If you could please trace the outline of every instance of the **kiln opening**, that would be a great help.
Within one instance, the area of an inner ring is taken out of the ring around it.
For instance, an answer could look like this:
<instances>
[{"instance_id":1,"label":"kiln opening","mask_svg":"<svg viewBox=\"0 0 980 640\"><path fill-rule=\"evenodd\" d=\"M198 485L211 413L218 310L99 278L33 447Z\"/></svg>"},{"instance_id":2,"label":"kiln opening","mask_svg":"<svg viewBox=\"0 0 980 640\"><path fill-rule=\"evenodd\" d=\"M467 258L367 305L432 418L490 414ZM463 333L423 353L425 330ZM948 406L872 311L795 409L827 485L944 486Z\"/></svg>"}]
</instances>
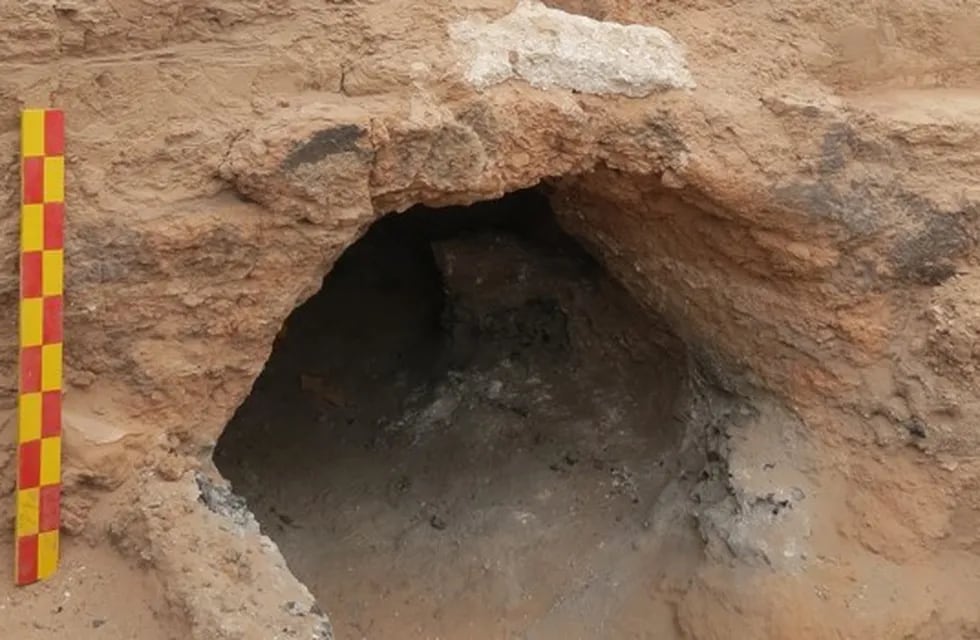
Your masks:
<instances>
[{"instance_id":1,"label":"kiln opening","mask_svg":"<svg viewBox=\"0 0 980 640\"><path fill-rule=\"evenodd\" d=\"M593 625L619 608L650 607L641 595L652 577L641 541L660 493L676 469L682 426L674 411L686 373L682 344L645 312L557 224L542 191L533 190L469 207L412 210L382 218L336 262L321 291L292 314L252 392L224 432L216 452L216 464L251 507L266 533L278 543L293 572L312 589L342 638L451 638L550 637L573 624ZM658 623L645 611L646 628L673 624L667 612Z\"/></svg>"}]
</instances>

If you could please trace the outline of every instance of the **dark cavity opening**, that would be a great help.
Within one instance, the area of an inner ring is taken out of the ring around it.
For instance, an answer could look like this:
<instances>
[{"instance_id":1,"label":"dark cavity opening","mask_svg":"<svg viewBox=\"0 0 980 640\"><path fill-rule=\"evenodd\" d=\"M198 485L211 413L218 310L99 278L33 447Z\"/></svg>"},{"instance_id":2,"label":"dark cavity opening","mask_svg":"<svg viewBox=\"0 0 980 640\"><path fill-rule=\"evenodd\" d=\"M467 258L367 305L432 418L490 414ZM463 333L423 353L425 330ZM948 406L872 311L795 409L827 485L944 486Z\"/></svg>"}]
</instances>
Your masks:
<instances>
[{"instance_id":1,"label":"dark cavity opening","mask_svg":"<svg viewBox=\"0 0 980 640\"><path fill-rule=\"evenodd\" d=\"M535 189L481 205L437 210L420 208L382 218L340 258L319 292L290 316L262 375L220 439L214 461L281 549L294 573L307 584L331 616L338 638L441 638L561 637L571 628L605 630L595 637L610 637L631 606L642 612L646 631L658 628L647 597L654 555L642 545L657 498L675 468L682 426L674 414L685 371L681 344L660 324L648 316L557 224L544 195Z\"/></svg>"}]
</instances>

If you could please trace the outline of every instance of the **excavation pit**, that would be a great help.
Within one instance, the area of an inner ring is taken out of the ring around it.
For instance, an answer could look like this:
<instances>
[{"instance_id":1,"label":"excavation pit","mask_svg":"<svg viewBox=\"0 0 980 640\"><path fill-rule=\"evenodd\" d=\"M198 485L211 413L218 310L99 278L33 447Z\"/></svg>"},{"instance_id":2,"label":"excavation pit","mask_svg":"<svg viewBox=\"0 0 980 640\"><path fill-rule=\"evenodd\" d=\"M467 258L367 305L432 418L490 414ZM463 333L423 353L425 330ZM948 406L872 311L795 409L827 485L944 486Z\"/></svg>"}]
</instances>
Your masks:
<instances>
[{"instance_id":1,"label":"excavation pit","mask_svg":"<svg viewBox=\"0 0 980 640\"><path fill-rule=\"evenodd\" d=\"M683 422L679 414L686 373L684 346L659 322L643 311L576 242L560 230L541 191L533 190L465 208L411 210L382 218L340 258L319 292L290 316L259 379L220 439L214 461L281 549L290 566L330 615L338 638L536 638L593 628L598 637L626 637L633 620L646 632L671 630L672 616L646 597L656 581L662 551L646 543L662 490L679 472Z\"/></svg>"}]
</instances>

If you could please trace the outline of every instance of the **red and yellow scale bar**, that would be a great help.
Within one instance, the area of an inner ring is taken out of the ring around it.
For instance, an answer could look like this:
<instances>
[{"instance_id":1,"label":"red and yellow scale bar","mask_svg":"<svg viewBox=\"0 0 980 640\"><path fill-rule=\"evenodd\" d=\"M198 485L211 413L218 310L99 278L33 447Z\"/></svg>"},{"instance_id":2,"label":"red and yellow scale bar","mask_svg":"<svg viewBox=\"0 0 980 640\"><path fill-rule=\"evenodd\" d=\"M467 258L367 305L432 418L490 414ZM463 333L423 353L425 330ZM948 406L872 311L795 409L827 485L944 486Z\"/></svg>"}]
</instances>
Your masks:
<instances>
[{"instance_id":1,"label":"red and yellow scale bar","mask_svg":"<svg viewBox=\"0 0 980 640\"><path fill-rule=\"evenodd\" d=\"M22 177L19 334L18 465L16 501L16 584L23 585L47 578L55 572L59 558L59 528L60 524L63 306L65 161L64 156L64 116L60 110L30 109L22 112L21 173Z\"/></svg>"}]
</instances>

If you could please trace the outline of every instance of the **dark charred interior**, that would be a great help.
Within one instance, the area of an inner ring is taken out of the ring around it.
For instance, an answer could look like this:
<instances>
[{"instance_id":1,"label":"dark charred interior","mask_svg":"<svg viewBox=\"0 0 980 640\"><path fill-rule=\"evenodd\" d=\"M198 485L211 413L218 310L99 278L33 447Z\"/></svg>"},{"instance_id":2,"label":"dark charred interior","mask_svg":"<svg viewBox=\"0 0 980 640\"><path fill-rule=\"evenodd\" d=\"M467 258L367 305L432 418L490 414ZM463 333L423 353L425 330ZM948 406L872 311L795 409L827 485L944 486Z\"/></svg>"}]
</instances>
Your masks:
<instances>
[{"instance_id":1,"label":"dark charred interior","mask_svg":"<svg viewBox=\"0 0 980 640\"><path fill-rule=\"evenodd\" d=\"M663 488L677 470L682 427L677 413L686 371L683 346L663 325L643 311L557 223L542 190L528 190L492 202L446 209L419 208L382 218L340 258L319 291L289 317L265 369L219 441L215 462L327 612L339 638L379 637L458 638L555 637L573 619L584 625L628 624L628 618L610 613L616 606L627 607L650 587L652 554L641 544Z\"/></svg>"}]
</instances>

